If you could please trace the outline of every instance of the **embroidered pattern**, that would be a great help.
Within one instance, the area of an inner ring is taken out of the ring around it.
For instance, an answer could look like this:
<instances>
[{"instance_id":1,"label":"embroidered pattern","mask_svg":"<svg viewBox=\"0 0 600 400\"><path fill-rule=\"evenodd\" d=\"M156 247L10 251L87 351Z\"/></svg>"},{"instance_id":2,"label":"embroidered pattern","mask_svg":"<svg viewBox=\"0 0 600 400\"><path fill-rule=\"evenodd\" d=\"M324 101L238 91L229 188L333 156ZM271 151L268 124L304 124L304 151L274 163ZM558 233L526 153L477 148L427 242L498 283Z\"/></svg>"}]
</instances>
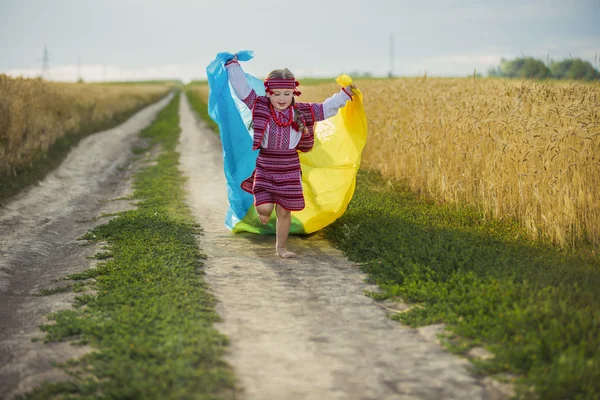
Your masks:
<instances>
[{"instance_id":1,"label":"embroidered pattern","mask_svg":"<svg viewBox=\"0 0 600 400\"><path fill-rule=\"evenodd\" d=\"M325 120L324 109L324 107L322 103L313 103L315 104L311 104L311 111L312 111L315 122Z\"/></svg>"},{"instance_id":2,"label":"embroidered pattern","mask_svg":"<svg viewBox=\"0 0 600 400\"><path fill-rule=\"evenodd\" d=\"M254 173L241 184L242 189L254 195L256 205L267 203L276 203L289 210L298 211L303 209L305 204L302 192L301 169L297 151L310 151L314 145L314 122L324 120L324 110L322 104L303 103L296 103L297 110L302 113L306 129L295 149L289 149L291 132L291 124L279 125L273 116L270 101L266 96L257 96L253 89L251 93L244 101L247 105L253 104L252 110L254 129L253 149L260 149ZM268 130L267 148L261 148L262 139L266 130Z\"/></svg>"},{"instance_id":3,"label":"embroidered pattern","mask_svg":"<svg viewBox=\"0 0 600 400\"><path fill-rule=\"evenodd\" d=\"M242 189L254 195L254 204L257 205L268 203L275 203L289 210L296 211L304 209L305 203L302 190L301 171L298 154L295 149L279 150L266 149L262 148L256 162L256 168L252 176L244 181L241 185Z\"/></svg>"},{"instance_id":4,"label":"embroidered pattern","mask_svg":"<svg viewBox=\"0 0 600 400\"><path fill-rule=\"evenodd\" d=\"M258 96L254 90L251 90L250 94L244 99L242 100L249 108L251 111L254 107L254 105Z\"/></svg>"},{"instance_id":5,"label":"embroidered pattern","mask_svg":"<svg viewBox=\"0 0 600 400\"><path fill-rule=\"evenodd\" d=\"M289 149L291 132L291 126L281 127L276 124L272 119L268 126L268 142L267 147L270 149Z\"/></svg>"}]
</instances>

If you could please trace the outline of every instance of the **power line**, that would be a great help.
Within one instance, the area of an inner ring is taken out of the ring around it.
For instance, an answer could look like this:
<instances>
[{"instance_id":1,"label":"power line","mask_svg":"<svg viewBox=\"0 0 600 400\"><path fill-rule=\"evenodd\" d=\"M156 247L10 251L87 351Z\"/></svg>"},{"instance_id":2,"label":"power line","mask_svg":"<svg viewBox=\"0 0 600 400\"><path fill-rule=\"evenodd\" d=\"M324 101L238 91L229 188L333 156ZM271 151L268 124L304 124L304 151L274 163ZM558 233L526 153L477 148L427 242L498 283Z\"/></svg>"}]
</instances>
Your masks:
<instances>
[{"instance_id":1,"label":"power line","mask_svg":"<svg viewBox=\"0 0 600 400\"><path fill-rule=\"evenodd\" d=\"M82 74L81 69L81 57L82 56L78 55L78 78L77 82L83 82Z\"/></svg>"},{"instance_id":2,"label":"power line","mask_svg":"<svg viewBox=\"0 0 600 400\"><path fill-rule=\"evenodd\" d=\"M392 32L390 35L390 68L389 75L388 75L390 78L393 77L393 70L394 50L394 37Z\"/></svg>"}]
</instances>

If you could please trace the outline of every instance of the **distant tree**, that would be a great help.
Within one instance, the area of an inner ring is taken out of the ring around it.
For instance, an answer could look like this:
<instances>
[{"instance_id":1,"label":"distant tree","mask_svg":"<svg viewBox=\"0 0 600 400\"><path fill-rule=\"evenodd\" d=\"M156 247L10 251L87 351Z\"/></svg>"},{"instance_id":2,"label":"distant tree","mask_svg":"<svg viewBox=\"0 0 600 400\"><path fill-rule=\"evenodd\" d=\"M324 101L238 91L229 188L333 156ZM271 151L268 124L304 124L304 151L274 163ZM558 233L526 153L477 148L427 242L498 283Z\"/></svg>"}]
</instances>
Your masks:
<instances>
[{"instance_id":1,"label":"distant tree","mask_svg":"<svg viewBox=\"0 0 600 400\"><path fill-rule=\"evenodd\" d=\"M538 60L529 57L525 59L523 64L519 72L519 77L523 78L532 79L544 79L548 77L550 72L548 68L544 64L542 61Z\"/></svg>"},{"instance_id":2,"label":"distant tree","mask_svg":"<svg viewBox=\"0 0 600 400\"><path fill-rule=\"evenodd\" d=\"M569 59L557 62L552 61L549 68L540 60L529 57L525 58L520 58L512 60L501 59L499 67L488 70L488 76L495 76L516 78L537 79L544 79L548 78L559 79L568 79L593 80L600 79L600 72L593 68L590 62L579 59Z\"/></svg>"},{"instance_id":3,"label":"distant tree","mask_svg":"<svg viewBox=\"0 0 600 400\"><path fill-rule=\"evenodd\" d=\"M487 72L489 77L502 77L503 75L500 65L497 65L499 66L489 68ZM506 61L502 58L501 61L502 62Z\"/></svg>"},{"instance_id":4,"label":"distant tree","mask_svg":"<svg viewBox=\"0 0 600 400\"><path fill-rule=\"evenodd\" d=\"M503 59L499 67L500 72L500 76L515 78L538 79L545 79L549 74L549 69L539 60L534 59L530 57L525 58L520 58L509 61Z\"/></svg>"},{"instance_id":5,"label":"distant tree","mask_svg":"<svg viewBox=\"0 0 600 400\"><path fill-rule=\"evenodd\" d=\"M595 80L600 78L600 73L596 70L595 70L590 62L579 59L569 59L558 62L553 62L550 69L552 78L559 79Z\"/></svg>"},{"instance_id":6,"label":"distant tree","mask_svg":"<svg viewBox=\"0 0 600 400\"><path fill-rule=\"evenodd\" d=\"M519 77L519 72L523 65L525 60L521 58L513 60L508 60L502 59L499 68L500 76L515 78Z\"/></svg>"},{"instance_id":7,"label":"distant tree","mask_svg":"<svg viewBox=\"0 0 600 400\"><path fill-rule=\"evenodd\" d=\"M573 59L570 66L566 72L565 77L566 79L589 80L594 80L600 78L600 73L594 69L590 62L579 59Z\"/></svg>"},{"instance_id":8,"label":"distant tree","mask_svg":"<svg viewBox=\"0 0 600 400\"><path fill-rule=\"evenodd\" d=\"M555 79L566 79L566 74L570 67L571 67L573 60L571 59L567 59L562 61L556 62L552 62L550 68L551 77Z\"/></svg>"}]
</instances>

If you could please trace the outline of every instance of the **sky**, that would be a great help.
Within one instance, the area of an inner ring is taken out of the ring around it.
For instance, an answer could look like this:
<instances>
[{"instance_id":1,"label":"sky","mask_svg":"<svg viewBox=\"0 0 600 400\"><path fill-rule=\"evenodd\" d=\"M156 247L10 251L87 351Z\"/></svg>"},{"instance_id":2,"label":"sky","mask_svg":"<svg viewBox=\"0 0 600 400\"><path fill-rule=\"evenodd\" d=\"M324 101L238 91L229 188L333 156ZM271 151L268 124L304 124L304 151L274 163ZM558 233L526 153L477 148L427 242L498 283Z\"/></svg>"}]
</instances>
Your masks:
<instances>
[{"instance_id":1,"label":"sky","mask_svg":"<svg viewBox=\"0 0 600 400\"><path fill-rule=\"evenodd\" d=\"M185 81L206 78L206 67L219 51L253 50L255 58L242 65L246 71L262 79L271 69L287 67L299 77L333 77L339 74L384 76L391 72L396 76L467 76L476 71L485 75L490 68L497 66L502 58L512 59L524 56L556 61L571 57L588 60L600 71L600 0L506 0L502 1L450 0L409 1L401 0L303 0L299 2L276 0L0 0L0 72L12 76L36 77L42 74L46 47L49 67L44 75L48 80L75 81L81 76L85 81L165 79L177 79Z\"/></svg>"}]
</instances>

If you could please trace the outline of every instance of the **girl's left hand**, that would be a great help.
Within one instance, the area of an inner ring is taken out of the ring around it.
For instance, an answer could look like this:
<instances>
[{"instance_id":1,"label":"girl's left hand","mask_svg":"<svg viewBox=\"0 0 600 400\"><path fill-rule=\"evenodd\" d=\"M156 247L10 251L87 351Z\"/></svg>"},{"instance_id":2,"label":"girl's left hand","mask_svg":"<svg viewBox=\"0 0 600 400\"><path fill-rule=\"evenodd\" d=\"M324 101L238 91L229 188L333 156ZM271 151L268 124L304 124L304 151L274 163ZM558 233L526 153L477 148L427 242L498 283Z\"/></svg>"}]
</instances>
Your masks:
<instances>
[{"instance_id":1,"label":"girl's left hand","mask_svg":"<svg viewBox=\"0 0 600 400\"><path fill-rule=\"evenodd\" d=\"M354 90L352 89L357 89L356 85L353 84L345 87L346 91L350 92L350 93L354 94Z\"/></svg>"}]
</instances>

